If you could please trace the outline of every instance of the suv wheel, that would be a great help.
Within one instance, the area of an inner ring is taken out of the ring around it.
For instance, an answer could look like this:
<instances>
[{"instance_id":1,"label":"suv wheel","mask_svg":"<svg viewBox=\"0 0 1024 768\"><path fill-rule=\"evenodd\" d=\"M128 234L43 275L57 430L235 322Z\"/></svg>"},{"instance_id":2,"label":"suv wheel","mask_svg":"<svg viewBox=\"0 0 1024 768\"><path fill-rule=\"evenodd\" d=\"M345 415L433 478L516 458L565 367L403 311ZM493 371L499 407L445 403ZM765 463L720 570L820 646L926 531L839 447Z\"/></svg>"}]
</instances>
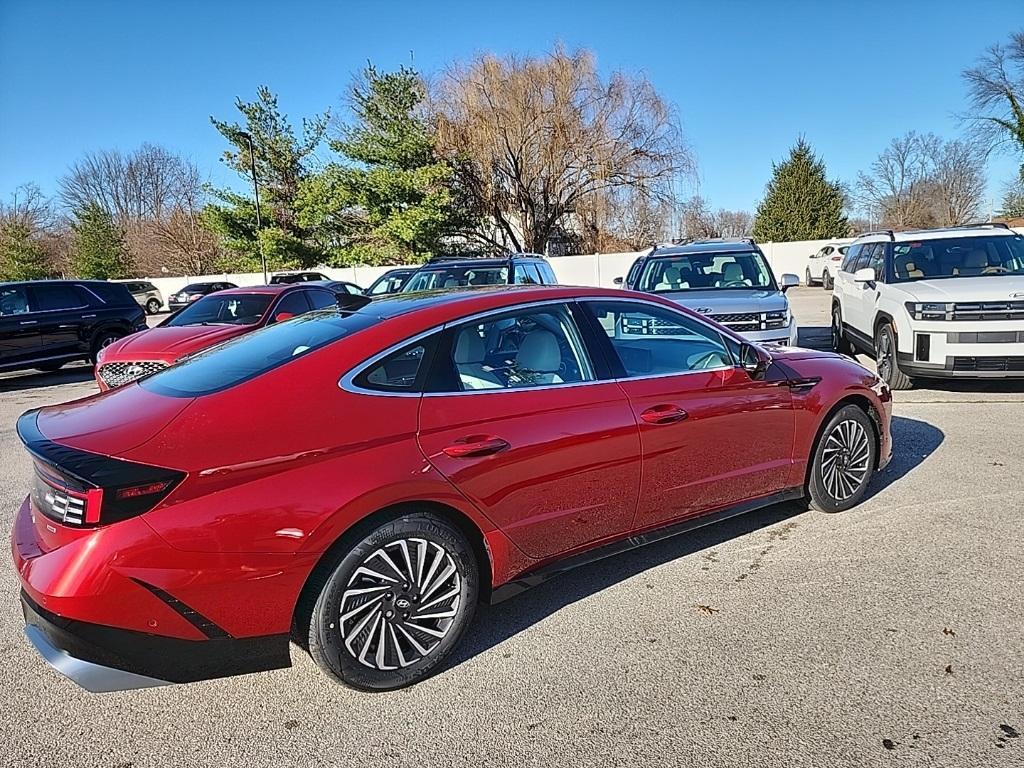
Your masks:
<instances>
[{"instance_id":1,"label":"suv wheel","mask_svg":"<svg viewBox=\"0 0 1024 768\"><path fill-rule=\"evenodd\" d=\"M822 285L825 290L833 290L834 282L826 267L823 271L822 278Z\"/></svg>"},{"instance_id":2,"label":"suv wheel","mask_svg":"<svg viewBox=\"0 0 1024 768\"><path fill-rule=\"evenodd\" d=\"M426 512L405 515L377 526L342 554L333 571L328 575L312 611L308 628L308 646L311 656L323 670L336 679L357 689L379 691L401 688L417 682L435 670L457 644L472 617L477 599L479 578L474 552L461 532L443 520Z\"/></svg>"},{"instance_id":3,"label":"suv wheel","mask_svg":"<svg viewBox=\"0 0 1024 768\"><path fill-rule=\"evenodd\" d=\"M887 383L892 390L906 390L912 388L913 380L901 371L898 364L896 339L892 326L887 323L880 326L876 332L875 339L875 356L878 375Z\"/></svg>"},{"instance_id":4,"label":"suv wheel","mask_svg":"<svg viewBox=\"0 0 1024 768\"><path fill-rule=\"evenodd\" d=\"M808 483L808 490L812 507L818 511L830 513L845 511L860 502L866 492L877 463L877 447L875 441L873 424L867 414L857 405L847 405L834 414L825 427L815 448Z\"/></svg>"},{"instance_id":5,"label":"suv wheel","mask_svg":"<svg viewBox=\"0 0 1024 768\"><path fill-rule=\"evenodd\" d=\"M94 340L91 349L91 361L96 365L99 351L123 337L123 334L115 331L102 331Z\"/></svg>"},{"instance_id":6,"label":"suv wheel","mask_svg":"<svg viewBox=\"0 0 1024 768\"><path fill-rule=\"evenodd\" d=\"M809 267L805 271L805 285L809 287L813 284L812 277Z\"/></svg>"},{"instance_id":7,"label":"suv wheel","mask_svg":"<svg viewBox=\"0 0 1024 768\"><path fill-rule=\"evenodd\" d=\"M151 315L155 315L161 310L161 303L157 299L153 298L146 302L145 308L147 313Z\"/></svg>"},{"instance_id":8,"label":"suv wheel","mask_svg":"<svg viewBox=\"0 0 1024 768\"><path fill-rule=\"evenodd\" d=\"M842 319L840 306L837 303L833 308L831 330L832 349L839 354L852 355L856 354L856 350L843 333Z\"/></svg>"}]
</instances>

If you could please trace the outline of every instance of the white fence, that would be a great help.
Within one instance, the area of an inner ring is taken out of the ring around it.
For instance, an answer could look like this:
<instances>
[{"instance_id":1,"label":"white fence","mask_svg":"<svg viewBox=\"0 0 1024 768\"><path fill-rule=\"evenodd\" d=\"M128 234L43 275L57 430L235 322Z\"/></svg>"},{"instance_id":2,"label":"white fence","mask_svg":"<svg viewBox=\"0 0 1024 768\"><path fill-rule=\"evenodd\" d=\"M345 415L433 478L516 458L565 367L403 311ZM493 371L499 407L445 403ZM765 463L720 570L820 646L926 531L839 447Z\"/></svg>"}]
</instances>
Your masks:
<instances>
[{"instance_id":1,"label":"white fence","mask_svg":"<svg viewBox=\"0 0 1024 768\"><path fill-rule=\"evenodd\" d=\"M613 287L615 278L625 275L632 263L643 252L629 252L568 256L551 258L550 262L560 283L571 285ZM851 242L840 239L759 244L777 278L784 273L793 273L803 280L809 257L828 242ZM161 291L165 299L191 282L226 281L242 286L258 285L263 282L262 273L250 273L232 274L225 273L195 276L147 278ZM382 274L393 267L360 266L341 268L317 268L320 272L333 279L348 281L366 287Z\"/></svg>"}]
</instances>

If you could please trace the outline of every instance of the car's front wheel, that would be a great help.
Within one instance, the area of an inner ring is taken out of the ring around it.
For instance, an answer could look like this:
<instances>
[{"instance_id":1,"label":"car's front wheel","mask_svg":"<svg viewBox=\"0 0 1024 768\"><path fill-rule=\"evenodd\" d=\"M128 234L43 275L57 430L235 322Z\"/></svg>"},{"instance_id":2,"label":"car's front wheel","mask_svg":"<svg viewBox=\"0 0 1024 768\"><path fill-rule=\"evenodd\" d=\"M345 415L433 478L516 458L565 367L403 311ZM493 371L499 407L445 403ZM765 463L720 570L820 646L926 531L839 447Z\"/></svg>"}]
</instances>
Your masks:
<instances>
[{"instance_id":1,"label":"car's front wheel","mask_svg":"<svg viewBox=\"0 0 1024 768\"><path fill-rule=\"evenodd\" d=\"M155 315L160 311L161 307L161 303L157 299L153 298L148 301L145 308L149 315Z\"/></svg>"},{"instance_id":2,"label":"car's front wheel","mask_svg":"<svg viewBox=\"0 0 1024 768\"><path fill-rule=\"evenodd\" d=\"M97 335L92 344L91 351L91 360L95 365L98 361L98 355L101 350L123 337L124 334L114 331L104 331Z\"/></svg>"},{"instance_id":3,"label":"car's front wheel","mask_svg":"<svg viewBox=\"0 0 1024 768\"><path fill-rule=\"evenodd\" d=\"M820 511L830 513L845 511L860 502L866 492L877 463L877 446L875 440L874 427L868 415L857 405L847 405L835 413L827 423L815 448L808 483L808 490L812 507Z\"/></svg>"},{"instance_id":4,"label":"car's front wheel","mask_svg":"<svg viewBox=\"0 0 1024 768\"><path fill-rule=\"evenodd\" d=\"M384 522L356 537L341 555L327 577L313 607L308 628L308 650L319 666L337 680L358 689L377 691L397 689L414 683L433 672L458 643L474 612L479 588L479 576L475 556L463 533L444 520L427 512L416 512Z\"/></svg>"},{"instance_id":5,"label":"car's front wheel","mask_svg":"<svg viewBox=\"0 0 1024 768\"><path fill-rule=\"evenodd\" d=\"M891 325L887 323L879 327L875 336L875 357L878 376L889 385L891 390L907 390L913 387L913 380L899 368L897 353L897 347L895 334Z\"/></svg>"}]
</instances>

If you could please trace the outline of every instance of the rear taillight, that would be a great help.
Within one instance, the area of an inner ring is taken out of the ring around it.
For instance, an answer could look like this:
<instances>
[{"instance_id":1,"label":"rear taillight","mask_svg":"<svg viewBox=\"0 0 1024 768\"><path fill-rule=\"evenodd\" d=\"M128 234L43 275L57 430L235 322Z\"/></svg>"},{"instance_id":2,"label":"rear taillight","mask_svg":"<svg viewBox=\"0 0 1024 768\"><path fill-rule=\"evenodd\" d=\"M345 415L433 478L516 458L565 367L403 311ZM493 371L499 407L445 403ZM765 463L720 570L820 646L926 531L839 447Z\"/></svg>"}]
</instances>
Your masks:
<instances>
[{"instance_id":1,"label":"rear taillight","mask_svg":"<svg viewBox=\"0 0 1024 768\"><path fill-rule=\"evenodd\" d=\"M835 262L838 262L842 260L842 255L833 255L832 257L831 255L831 260Z\"/></svg>"},{"instance_id":2,"label":"rear taillight","mask_svg":"<svg viewBox=\"0 0 1024 768\"><path fill-rule=\"evenodd\" d=\"M35 481L32 492L34 505L41 514L59 523L74 527L105 525L142 514L152 509L170 494L186 476L183 472L131 462L71 448L45 439L36 426L36 412L29 412L18 420L18 433L35 460Z\"/></svg>"}]
</instances>

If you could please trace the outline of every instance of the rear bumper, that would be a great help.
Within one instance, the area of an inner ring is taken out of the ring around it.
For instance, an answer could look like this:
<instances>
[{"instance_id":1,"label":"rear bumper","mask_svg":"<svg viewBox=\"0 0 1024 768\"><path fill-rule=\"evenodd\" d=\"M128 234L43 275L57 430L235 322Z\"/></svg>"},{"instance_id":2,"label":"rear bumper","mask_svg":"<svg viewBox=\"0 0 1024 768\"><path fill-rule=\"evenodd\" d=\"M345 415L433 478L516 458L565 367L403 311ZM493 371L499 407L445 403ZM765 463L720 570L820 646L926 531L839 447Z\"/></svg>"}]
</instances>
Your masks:
<instances>
[{"instance_id":1,"label":"rear bumper","mask_svg":"<svg viewBox=\"0 0 1024 768\"><path fill-rule=\"evenodd\" d=\"M40 607L23 591L21 597L27 637L46 662L57 671L91 692L105 692L158 686L275 669L290 666L289 635L248 638L226 637L196 641L154 635L63 618Z\"/></svg>"}]
</instances>

